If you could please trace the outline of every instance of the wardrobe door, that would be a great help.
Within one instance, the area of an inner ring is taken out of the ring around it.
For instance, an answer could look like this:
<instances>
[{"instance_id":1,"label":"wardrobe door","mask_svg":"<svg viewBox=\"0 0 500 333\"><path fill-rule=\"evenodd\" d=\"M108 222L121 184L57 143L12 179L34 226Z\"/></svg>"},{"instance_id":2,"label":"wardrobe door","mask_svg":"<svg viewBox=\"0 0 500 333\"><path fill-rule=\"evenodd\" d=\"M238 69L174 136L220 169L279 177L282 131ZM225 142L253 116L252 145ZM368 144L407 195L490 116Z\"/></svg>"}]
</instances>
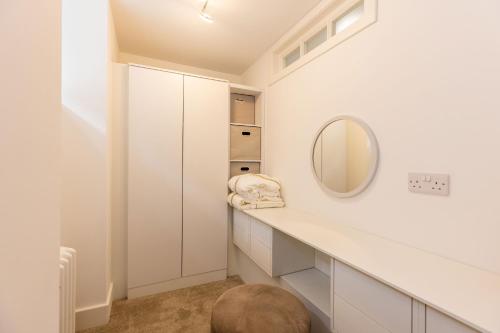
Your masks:
<instances>
[{"instance_id":1,"label":"wardrobe door","mask_svg":"<svg viewBox=\"0 0 500 333\"><path fill-rule=\"evenodd\" d=\"M128 151L128 289L161 282L181 277L182 223L182 133L183 111L183 76L167 72L131 66L129 76L129 103L128 130L129 134Z\"/></svg>"},{"instance_id":2,"label":"wardrobe door","mask_svg":"<svg viewBox=\"0 0 500 333\"><path fill-rule=\"evenodd\" d=\"M229 91L228 82L185 76L184 87L184 111L183 204L183 257L182 276L188 276L225 269L227 253L227 226L228 212L226 198L228 193L227 184L229 169L228 154L229 139Z\"/></svg>"}]
</instances>

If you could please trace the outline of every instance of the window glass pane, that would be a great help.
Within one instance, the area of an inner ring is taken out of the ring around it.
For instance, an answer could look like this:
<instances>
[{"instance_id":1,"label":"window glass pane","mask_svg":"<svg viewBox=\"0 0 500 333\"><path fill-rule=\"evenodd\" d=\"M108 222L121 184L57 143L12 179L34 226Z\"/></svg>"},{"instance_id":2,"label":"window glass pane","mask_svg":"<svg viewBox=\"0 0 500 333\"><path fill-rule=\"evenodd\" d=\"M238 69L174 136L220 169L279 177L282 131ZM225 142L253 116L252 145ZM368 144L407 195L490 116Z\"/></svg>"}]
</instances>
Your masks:
<instances>
[{"instance_id":1,"label":"window glass pane","mask_svg":"<svg viewBox=\"0 0 500 333\"><path fill-rule=\"evenodd\" d=\"M284 67L287 67L296 61L300 58L300 46L299 46L284 57Z\"/></svg>"},{"instance_id":2,"label":"window glass pane","mask_svg":"<svg viewBox=\"0 0 500 333\"><path fill-rule=\"evenodd\" d=\"M305 42L305 52L307 53L309 52L327 40L327 27L325 27L322 29L310 38Z\"/></svg>"},{"instance_id":3,"label":"window glass pane","mask_svg":"<svg viewBox=\"0 0 500 333\"><path fill-rule=\"evenodd\" d=\"M363 14L364 9L363 2L362 2L356 5L355 6L345 14L333 22L333 35L339 33L347 28L357 21Z\"/></svg>"}]
</instances>

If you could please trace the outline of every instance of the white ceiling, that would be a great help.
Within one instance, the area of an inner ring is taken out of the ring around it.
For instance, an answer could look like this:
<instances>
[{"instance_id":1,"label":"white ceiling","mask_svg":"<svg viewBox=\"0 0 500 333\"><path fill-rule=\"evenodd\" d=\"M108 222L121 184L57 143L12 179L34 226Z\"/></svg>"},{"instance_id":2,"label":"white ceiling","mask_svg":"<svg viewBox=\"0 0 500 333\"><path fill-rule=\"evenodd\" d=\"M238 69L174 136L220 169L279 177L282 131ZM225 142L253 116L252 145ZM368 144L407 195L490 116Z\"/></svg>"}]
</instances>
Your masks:
<instances>
[{"instance_id":1,"label":"white ceiling","mask_svg":"<svg viewBox=\"0 0 500 333\"><path fill-rule=\"evenodd\" d=\"M200 0L113 0L113 12L120 49L123 52L235 74L241 74L271 46L321 0L210 0L206 11L215 18L215 23L207 23L200 18L199 14L204 1Z\"/></svg>"}]
</instances>

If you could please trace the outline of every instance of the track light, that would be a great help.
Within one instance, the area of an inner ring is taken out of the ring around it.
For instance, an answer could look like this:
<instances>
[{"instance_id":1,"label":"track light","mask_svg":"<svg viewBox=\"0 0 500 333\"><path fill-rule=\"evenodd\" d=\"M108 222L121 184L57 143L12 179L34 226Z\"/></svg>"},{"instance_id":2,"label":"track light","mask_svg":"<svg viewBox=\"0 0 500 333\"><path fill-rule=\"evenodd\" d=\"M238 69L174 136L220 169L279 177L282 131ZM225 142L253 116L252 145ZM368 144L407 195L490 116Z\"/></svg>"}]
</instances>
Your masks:
<instances>
[{"instance_id":1,"label":"track light","mask_svg":"<svg viewBox=\"0 0 500 333\"><path fill-rule=\"evenodd\" d=\"M208 1L210 0L206 0L202 9L200 13L200 17L204 20L209 23L213 23L214 21L213 17L205 11L208 5Z\"/></svg>"}]
</instances>

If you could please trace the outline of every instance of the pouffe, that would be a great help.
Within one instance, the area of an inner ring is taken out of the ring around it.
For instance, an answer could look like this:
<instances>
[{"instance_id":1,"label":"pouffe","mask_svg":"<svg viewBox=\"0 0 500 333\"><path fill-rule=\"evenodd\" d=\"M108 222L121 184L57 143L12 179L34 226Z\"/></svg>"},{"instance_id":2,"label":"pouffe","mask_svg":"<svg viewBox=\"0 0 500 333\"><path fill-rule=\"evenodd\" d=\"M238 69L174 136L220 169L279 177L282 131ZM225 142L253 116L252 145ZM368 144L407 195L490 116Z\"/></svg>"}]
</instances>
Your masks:
<instances>
[{"instance_id":1,"label":"pouffe","mask_svg":"<svg viewBox=\"0 0 500 333\"><path fill-rule=\"evenodd\" d=\"M310 333L310 317L308 311L299 299L287 291L277 287L259 284L249 284L236 287L229 290L218 298L213 308L211 322L211 333Z\"/></svg>"}]
</instances>

